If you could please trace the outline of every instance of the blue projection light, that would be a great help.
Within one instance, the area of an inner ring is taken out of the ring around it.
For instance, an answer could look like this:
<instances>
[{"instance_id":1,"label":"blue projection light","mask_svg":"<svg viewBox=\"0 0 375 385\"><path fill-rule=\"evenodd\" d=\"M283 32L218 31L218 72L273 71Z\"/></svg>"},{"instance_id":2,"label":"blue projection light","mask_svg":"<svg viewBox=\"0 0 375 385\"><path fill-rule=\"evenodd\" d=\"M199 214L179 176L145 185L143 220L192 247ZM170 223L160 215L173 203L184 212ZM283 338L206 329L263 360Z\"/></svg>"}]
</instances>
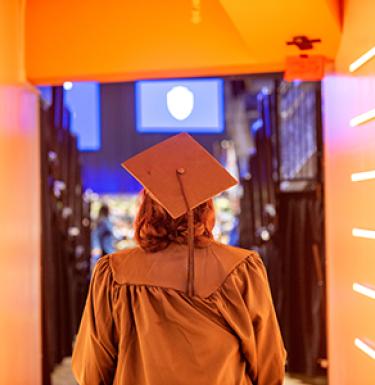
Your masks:
<instances>
[{"instance_id":1,"label":"blue projection light","mask_svg":"<svg viewBox=\"0 0 375 385\"><path fill-rule=\"evenodd\" d=\"M142 81L136 82L135 87L136 121L136 130L140 133L176 133L180 132L201 133L222 133L225 127L224 120L224 99L223 80L216 78L208 78L206 79L185 79Z\"/></svg>"},{"instance_id":2,"label":"blue projection light","mask_svg":"<svg viewBox=\"0 0 375 385\"><path fill-rule=\"evenodd\" d=\"M77 135L79 151L96 151L100 149L101 145L100 105L100 85L95 82L64 82L65 96L65 102L71 113L70 126L72 132Z\"/></svg>"}]
</instances>

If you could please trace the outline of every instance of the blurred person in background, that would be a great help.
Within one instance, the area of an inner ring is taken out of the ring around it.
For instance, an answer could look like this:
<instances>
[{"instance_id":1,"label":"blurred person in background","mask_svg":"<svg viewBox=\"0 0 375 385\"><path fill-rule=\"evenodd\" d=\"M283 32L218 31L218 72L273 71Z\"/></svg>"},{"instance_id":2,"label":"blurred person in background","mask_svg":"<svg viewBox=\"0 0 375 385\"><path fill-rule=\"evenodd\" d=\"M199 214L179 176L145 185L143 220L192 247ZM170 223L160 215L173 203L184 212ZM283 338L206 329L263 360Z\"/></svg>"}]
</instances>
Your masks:
<instances>
[{"instance_id":1,"label":"blurred person in background","mask_svg":"<svg viewBox=\"0 0 375 385\"><path fill-rule=\"evenodd\" d=\"M114 244L115 240L113 233L113 226L112 222L110 218L110 210L107 204L103 203L100 208L97 220L93 230L92 231L92 265L94 265L100 257L115 252L115 248Z\"/></svg>"}]
</instances>

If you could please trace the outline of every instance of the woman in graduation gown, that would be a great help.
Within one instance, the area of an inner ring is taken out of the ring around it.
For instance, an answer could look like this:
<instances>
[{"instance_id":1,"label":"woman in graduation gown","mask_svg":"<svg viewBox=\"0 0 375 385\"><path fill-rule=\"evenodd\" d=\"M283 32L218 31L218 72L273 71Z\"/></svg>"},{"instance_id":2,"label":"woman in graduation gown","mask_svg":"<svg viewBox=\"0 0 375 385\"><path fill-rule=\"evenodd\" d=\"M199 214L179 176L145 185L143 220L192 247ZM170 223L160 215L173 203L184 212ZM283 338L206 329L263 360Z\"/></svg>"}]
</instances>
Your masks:
<instances>
[{"instance_id":1,"label":"woman in graduation gown","mask_svg":"<svg viewBox=\"0 0 375 385\"><path fill-rule=\"evenodd\" d=\"M255 252L225 245L213 240L214 212L212 197L237 183L213 157L187 134L180 134L165 141L124 162L123 166L145 186L135 225L138 247L108 255L100 259L95 268L73 355L73 371L79 385L246 385L283 385L285 352L273 306L265 270L259 255Z\"/></svg>"}]
</instances>

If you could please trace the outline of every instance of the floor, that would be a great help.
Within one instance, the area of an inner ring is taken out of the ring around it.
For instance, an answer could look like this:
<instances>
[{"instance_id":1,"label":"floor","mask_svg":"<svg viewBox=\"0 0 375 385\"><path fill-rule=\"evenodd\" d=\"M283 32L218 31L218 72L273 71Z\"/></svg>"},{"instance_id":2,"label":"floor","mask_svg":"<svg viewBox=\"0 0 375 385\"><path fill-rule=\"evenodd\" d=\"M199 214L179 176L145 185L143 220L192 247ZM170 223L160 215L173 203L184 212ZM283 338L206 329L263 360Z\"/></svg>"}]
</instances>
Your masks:
<instances>
[{"instance_id":1,"label":"floor","mask_svg":"<svg viewBox=\"0 0 375 385\"><path fill-rule=\"evenodd\" d=\"M71 358L69 357L70 358L65 358L61 364L57 366L52 374L52 385L77 385L77 384L74 379L71 370Z\"/></svg>"},{"instance_id":2,"label":"floor","mask_svg":"<svg viewBox=\"0 0 375 385\"><path fill-rule=\"evenodd\" d=\"M62 363L62 364L57 367L53 373L52 378L52 385L77 385L72 375L71 370L71 358L66 358ZM322 379L318 379L312 382L305 382L302 380L295 378L288 377L285 381L284 385L324 385L327 383Z\"/></svg>"}]
</instances>

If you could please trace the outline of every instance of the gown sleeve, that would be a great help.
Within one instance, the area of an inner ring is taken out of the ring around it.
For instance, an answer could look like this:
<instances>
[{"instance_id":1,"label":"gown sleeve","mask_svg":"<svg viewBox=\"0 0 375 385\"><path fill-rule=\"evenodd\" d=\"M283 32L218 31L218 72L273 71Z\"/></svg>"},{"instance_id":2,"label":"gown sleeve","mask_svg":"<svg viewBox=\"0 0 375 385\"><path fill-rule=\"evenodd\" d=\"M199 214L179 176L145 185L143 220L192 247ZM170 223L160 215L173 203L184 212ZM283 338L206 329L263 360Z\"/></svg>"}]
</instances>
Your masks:
<instances>
[{"instance_id":1,"label":"gown sleeve","mask_svg":"<svg viewBox=\"0 0 375 385\"><path fill-rule=\"evenodd\" d=\"M115 324L112 313L115 285L109 263L109 256L104 256L97 263L94 270L85 307L82 318L73 353L72 362L73 373L79 385L108 385L112 384L116 367L117 355L117 336Z\"/></svg>"},{"instance_id":2,"label":"gown sleeve","mask_svg":"<svg viewBox=\"0 0 375 385\"><path fill-rule=\"evenodd\" d=\"M222 296L223 302L221 306L223 315L231 328L235 332L239 339L243 355L247 363L248 374L254 384L261 385L282 385L284 380L286 355L273 304L265 268L259 255L254 253L245 260L227 279L222 288Z\"/></svg>"}]
</instances>

